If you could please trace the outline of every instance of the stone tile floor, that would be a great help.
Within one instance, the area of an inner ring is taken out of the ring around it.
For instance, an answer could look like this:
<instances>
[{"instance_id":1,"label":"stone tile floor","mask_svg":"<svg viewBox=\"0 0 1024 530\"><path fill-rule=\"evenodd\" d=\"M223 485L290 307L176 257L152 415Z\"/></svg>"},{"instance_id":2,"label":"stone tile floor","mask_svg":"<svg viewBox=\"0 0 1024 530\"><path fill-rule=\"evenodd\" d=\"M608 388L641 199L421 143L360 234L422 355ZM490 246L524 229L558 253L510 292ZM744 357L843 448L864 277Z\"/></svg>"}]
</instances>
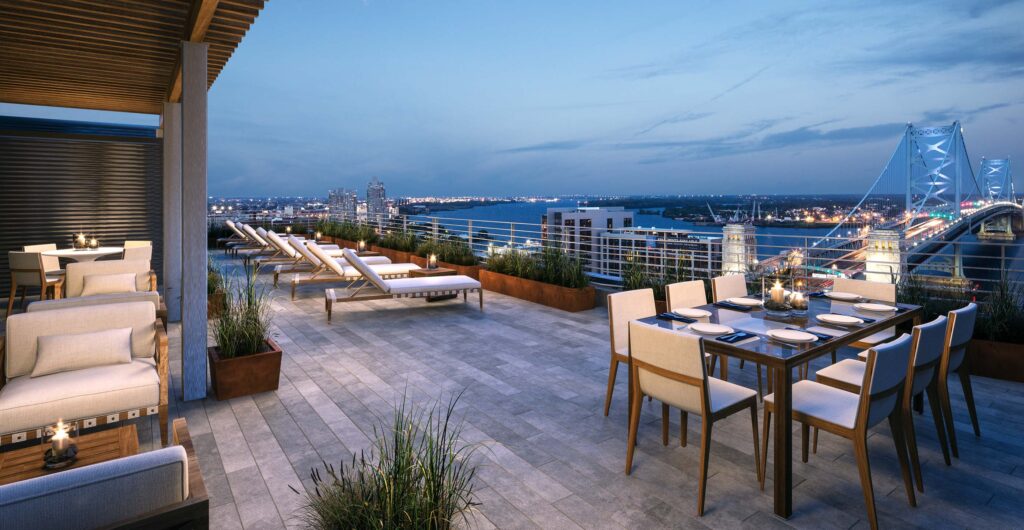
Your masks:
<instances>
[{"instance_id":1,"label":"stone tile floor","mask_svg":"<svg viewBox=\"0 0 1024 530\"><path fill-rule=\"evenodd\" d=\"M610 417L601 415L609 358L606 312L601 308L575 315L487 292L484 312L461 300L427 304L423 300L383 301L341 305L332 324L326 323L321 286L302 289L293 303L284 288L274 292L274 336L284 351L280 388L276 392L222 402L212 399L181 402L179 329L172 325L173 417L187 417L210 495L212 528L270 528L301 526L302 498L290 489L310 487L309 470L323 461L336 464L369 447L375 424L405 395L418 405L464 392L458 410L465 420L465 440L481 445L477 495L481 505L470 514L469 527L529 528L774 527L868 527L852 448L845 441L822 432L819 451L807 464L795 462L794 516L786 521L773 515L769 481L766 493L757 488L748 415L740 413L716 425L712 442L706 514L696 518L696 492L699 463L699 420L691 418L688 448L678 446L678 414L673 414L670 445L661 446L659 403L645 403L633 475L625 476L626 405L625 371L621 369ZM950 468L943 464L930 414L915 417L926 490L915 509L907 504L888 427L884 424L871 432L869 449L880 521L882 527L979 528L1022 527L1024 518L1024 385L980 378L974 378L983 436L974 438L958 386L951 384L961 457ZM755 387L754 366L740 370L733 360L730 380ZM159 444L156 424L147 421L139 427L147 449Z\"/></svg>"}]
</instances>

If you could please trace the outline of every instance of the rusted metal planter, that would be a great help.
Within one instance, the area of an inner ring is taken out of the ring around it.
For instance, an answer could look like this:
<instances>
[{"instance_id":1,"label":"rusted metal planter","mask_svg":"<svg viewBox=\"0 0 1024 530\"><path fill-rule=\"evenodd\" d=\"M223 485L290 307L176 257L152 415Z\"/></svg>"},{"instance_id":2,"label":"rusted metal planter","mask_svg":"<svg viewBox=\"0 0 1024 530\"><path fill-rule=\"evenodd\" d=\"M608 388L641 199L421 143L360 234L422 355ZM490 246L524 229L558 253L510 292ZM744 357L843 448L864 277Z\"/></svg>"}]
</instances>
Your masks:
<instances>
[{"instance_id":1,"label":"rusted metal planter","mask_svg":"<svg viewBox=\"0 0 1024 530\"><path fill-rule=\"evenodd\" d=\"M266 338L266 351L248 355L225 359L219 357L219 347L215 346L208 347L208 356L210 363L210 372L215 395L218 400L224 400L242 396L277 390L279 385L282 350L272 338Z\"/></svg>"},{"instance_id":2,"label":"rusted metal planter","mask_svg":"<svg viewBox=\"0 0 1024 530\"><path fill-rule=\"evenodd\" d=\"M973 339L968 344L965 361L971 374L1018 382L1024 382L1024 344L1019 344L977 339Z\"/></svg>"},{"instance_id":3,"label":"rusted metal planter","mask_svg":"<svg viewBox=\"0 0 1024 530\"><path fill-rule=\"evenodd\" d=\"M570 288L493 272L485 270L479 270L479 277L481 284L484 289L515 297L521 299L570 312L575 312L587 310L594 308L596 304L596 295L593 286L589 286L582 288Z\"/></svg>"}]
</instances>

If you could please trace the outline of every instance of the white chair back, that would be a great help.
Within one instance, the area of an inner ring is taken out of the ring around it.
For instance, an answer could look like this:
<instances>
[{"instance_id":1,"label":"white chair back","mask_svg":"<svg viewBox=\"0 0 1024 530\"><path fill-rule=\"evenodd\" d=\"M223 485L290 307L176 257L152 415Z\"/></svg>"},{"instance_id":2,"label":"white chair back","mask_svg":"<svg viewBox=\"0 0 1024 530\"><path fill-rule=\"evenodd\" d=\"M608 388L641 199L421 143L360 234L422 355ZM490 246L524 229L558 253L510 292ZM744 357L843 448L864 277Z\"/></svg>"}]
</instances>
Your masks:
<instances>
[{"instance_id":1,"label":"white chair back","mask_svg":"<svg viewBox=\"0 0 1024 530\"><path fill-rule=\"evenodd\" d=\"M248 240L249 238L244 232L240 230L236 224L230 220L226 220L225 222L234 233L240 238L244 240Z\"/></svg>"},{"instance_id":2,"label":"white chair back","mask_svg":"<svg viewBox=\"0 0 1024 530\"><path fill-rule=\"evenodd\" d=\"M673 311L677 309L691 308L707 304L707 299L703 280L694 280L692 281L674 283L666 286L666 300L668 310Z\"/></svg>"},{"instance_id":3,"label":"white chair back","mask_svg":"<svg viewBox=\"0 0 1024 530\"><path fill-rule=\"evenodd\" d=\"M69 263L66 269L64 289L64 296L69 298L81 296L84 288L85 277L91 275L99 275L129 273L136 273L136 291L147 291L151 289L150 263L146 260L107 260L100 261Z\"/></svg>"},{"instance_id":4,"label":"white chair back","mask_svg":"<svg viewBox=\"0 0 1024 530\"><path fill-rule=\"evenodd\" d=\"M960 367L964 359L966 348L973 335L977 314L977 306L974 302L964 307L949 312L949 325L953 328L948 331L949 339L948 349L949 355L947 373L955 371Z\"/></svg>"},{"instance_id":5,"label":"white chair back","mask_svg":"<svg viewBox=\"0 0 1024 530\"><path fill-rule=\"evenodd\" d=\"M648 288L609 294L607 300L611 347L613 353L621 355L627 355L629 346L629 321L656 315L656 309L653 290Z\"/></svg>"},{"instance_id":6,"label":"white chair back","mask_svg":"<svg viewBox=\"0 0 1024 530\"><path fill-rule=\"evenodd\" d=\"M938 362L942 356L947 330L947 318L941 315L930 322L913 327L913 337L916 342L916 347L912 353L912 360L914 368L913 395L923 391L934 376L938 368Z\"/></svg>"},{"instance_id":7,"label":"white chair back","mask_svg":"<svg viewBox=\"0 0 1024 530\"><path fill-rule=\"evenodd\" d=\"M45 275L42 256L39 252L29 252L11 251L8 253L9 263L9 267L12 272L15 282L19 287L28 286L33 286L38 287L43 285L43 278Z\"/></svg>"},{"instance_id":8,"label":"white chair back","mask_svg":"<svg viewBox=\"0 0 1024 530\"><path fill-rule=\"evenodd\" d=\"M730 275L719 276L712 279L712 290L714 301L717 302L730 298L737 297L743 297L748 295L745 275L741 274L728 274Z\"/></svg>"},{"instance_id":9,"label":"white chair back","mask_svg":"<svg viewBox=\"0 0 1024 530\"><path fill-rule=\"evenodd\" d=\"M282 252L287 256L292 258L296 258L296 251L289 245L284 242L280 237L280 236L273 231L267 231L267 238L273 246Z\"/></svg>"},{"instance_id":10,"label":"white chair back","mask_svg":"<svg viewBox=\"0 0 1024 530\"><path fill-rule=\"evenodd\" d=\"M651 396L665 403L689 412L700 414L704 414L707 373L702 340L698 337L676 333L661 328L633 321L628 323L630 354L637 369L638 383L643 394ZM667 372L678 377L671 377L664 373ZM655 374L655 370L663 372Z\"/></svg>"},{"instance_id":11,"label":"white chair back","mask_svg":"<svg viewBox=\"0 0 1024 530\"><path fill-rule=\"evenodd\" d=\"M321 261L311 253L305 244L293 236L289 235L288 238L288 243L296 252L300 256L313 266L318 268L321 264Z\"/></svg>"},{"instance_id":12,"label":"white chair back","mask_svg":"<svg viewBox=\"0 0 1024 530\"><path fill-rule=\"evenodd\" d=\"M150 242L143 242L147 245L133 245L129 246L130 242L126 241L123 253L123 260L143 260L148 262L151 261L153 249ZM133 242L136 243L143 243L141 242Z\"/></svg>"},{"instance_id":13,"label":"white chair back","mask_svg":"<svg viewBox=\"0 0 1024 530\"><path fill-rule=\"evenodd\" d=\"M249 225L243 223L242 227L245 232L249 235L249 239L256 244L263 246L268 246L267 244L253 228Z\"/></svg>"},{"instance_id":14,"label":"white chair back","mask_svg":"<svg viewBox=\"0 0 1024 530\"><path fill-rule=\"evenodd\" d=\"M910 357L912 340L910 334L902 334L900 337L890 342L873 347L868 353L868 368L865 372L865 380L862 385L861 407L867 407L866 415L862 410L861 414L866 421L866 427L871 427L889 416L903 397L897 390L906 378Z\"/></svg>"},{"instance_id":15,"label":"white chair back","mask_svg":"<svg viewBox=\"0 0 1024 530\"><path fill-rule=\"evenodd\" d=\"M344 249L343 252L346 261L357 270L359 271L363 278L385 293L390 293L390 286L369 266L351 249ZM315 245L315 243L310 243L310 245Z\"/></svg>"},{"instance_id":16,"label":"white chair back","mask_svg":"<svg viewBox=\"0 0 1024 530\"><path fill-rule=\"evenodd\" d=\"M42 255L42 259L44 270L48 272L55 272L60 270L59 258L55 256L50 256ZM28 252L37 252L41 253L49 251L57 250L57 245L54 243L46 243L48 244L27 245L23 247L23 251Z\"/></svg>"},{"instance_id":17,"label":"white chair back","mask_svg":"<svg viewBox=\"0 0 1024 530\"><path fill-rule=\"evenodd\" d=\"M842 292L855 294L867 299L890 303L896 303L896 286L895 284L845 278L835 278L833 285L833 290L837 292Z\"/></svg>"},{"instance_id":18,"label":"white chair back","mask_svg":"<svg viewBox=\"0 0 1024 530\"><path fill-rule=\"evenodd\" d=\"M329 255L318 245L314 242L310 242L305 246L314 256L330 270L339 276L344 276L344 271L341 265Z\"/></svg>"}]
</instances>

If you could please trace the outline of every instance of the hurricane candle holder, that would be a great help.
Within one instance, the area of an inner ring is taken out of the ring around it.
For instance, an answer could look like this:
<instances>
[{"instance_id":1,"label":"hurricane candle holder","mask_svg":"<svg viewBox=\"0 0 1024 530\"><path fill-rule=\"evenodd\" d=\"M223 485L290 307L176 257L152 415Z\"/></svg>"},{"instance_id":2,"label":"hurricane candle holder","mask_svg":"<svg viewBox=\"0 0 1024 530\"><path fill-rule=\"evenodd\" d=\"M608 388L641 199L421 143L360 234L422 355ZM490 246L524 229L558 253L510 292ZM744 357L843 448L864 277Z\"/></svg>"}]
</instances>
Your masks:
<instances>
[{"instance_id":1,"label":"hurricane candle holder","mask_svg":"<svg viewBox=\"0 0 1024 530\"><path fill-rule=\"evenodd\" d=\"M802 292L798 291L794 291L789 298L789 304L791 307L791 314L795 316L803 316L807 315L808 309L808 301L806 295Z\"/></svg>"},{"instance_id":2,"label":"hurricane candle holder","mask_svg":"<svg viewBox=\"0 0 1024 530\"><path fill-rule=\"evenodd\" d=\"M428 269L429 269L433 270L438 268L437 258L437 254L430 254L428 258Z\"/></svg>"},{"instance_id":3,"label":"hurricane candle holder","mask_svg":"<svg viewBox=\"0 0 1024 530\"><path fill-rule=\"evenodd\" d=\"M290 235L292 232L292 227L289 225L285 227L285 232Z\"/></svg>"},{"instance_id":4,"label":"hurricane candle holder","mask_svg":"<svg viewBox=\"0 0 1024 530\"><path fill-rule=\"evenodd\" d=\"M768 316L773 317L789 317L791 308L786 302L785 290L779 281L776 281L771 289L769 298L763 302L763 306Z\"/></svg>"},{"instance_id":5,"label":"hurricane candle holder","mask_svg":"<svg viewBox=\"0 0 1024 530\"><path fill-rule=\"evenodd\" d=\"M89 240L88 247L90 249L96 249L99 247L99 243L97 238L92 236Z\"/></svg>"},{"instance_id":6,"label":"hurricane candle holder","mask_svg":"<svg viewBox=\"0 0 1024 530\"><path fill-rule=\"evenodd\" d=\"M366 251L366 244L365 240L359 240L357 243L357 251L362 252Z\"/></svg>"},{"instance_id":7,"label":"hurricane candle holder","mask_svg":"<svg viewBox=\"0 0 1024 530\"><path fill-rule=\"evenodd\" d=\"M44 454L44 469L58 469L66 467L74 463L77 458L77 447L71 434L77 435L77 423L65 423L61 420L58 420L57 424L46 428L45 435L49 437L50 447Z\"/></svg>"},{"instance_id":8,"label":"hurricane candle holder","mask_svg":"<svg viewBox=\"0 0 1024 530\"><path fill-rule=\"evenodd\" d=\"M72 248L75 250L84 250L88 248L88 238L84 232L81 232L76 234L72 234Z\"/></svg>"}]
</instances>

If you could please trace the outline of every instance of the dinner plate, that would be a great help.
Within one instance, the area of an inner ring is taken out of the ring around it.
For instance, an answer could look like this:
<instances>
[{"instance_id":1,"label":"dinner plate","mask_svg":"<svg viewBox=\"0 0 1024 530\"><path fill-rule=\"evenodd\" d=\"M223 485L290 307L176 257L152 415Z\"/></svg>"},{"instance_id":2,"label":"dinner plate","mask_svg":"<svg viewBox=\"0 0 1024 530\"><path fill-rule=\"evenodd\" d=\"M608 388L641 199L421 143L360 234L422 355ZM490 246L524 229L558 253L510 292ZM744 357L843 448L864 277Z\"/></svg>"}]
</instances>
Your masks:
<instances>
[{"instance_id":1,"label":"dinner plate","mask_svg":"<svg viewBox=\"0 0 1024 530\"><path fill-rule=\"evenodd\" d=\"M705 310L692 308L684 308L682 309L678 309L672 312L678 315L690 318L701 318L708 317L712 314L710 312Z\"/></svg>"},{"instance_id":2,"label":"dinner plate","mask_svg":"<svg viewBox=\"0 0 1024 530\"><path fill-rule=\"evenodd\" d=\"M818 341L818 337L810 333L798 330L786 329L772 329L765 332L770 338L789 343L808 343Z\"/></svg>"},{"instance_id":3,"label":"dinner plate","mask_svg":"<svg viewBox=\"0 0 1024 530\"><path fill-rule=\"evenodd\" d=\"M689 325L689 329L696 333L706 335L722 335L732 333L736 330L731 327L719 324L705 323L694 323Z\"/></svg>"},{"instance_id":4,"label":"dinner plate","mask_svg":"<svg viewBox=\"0 0 1024 530\"><path fill-rule=\"evenodd\" d=\"M858 300L861 298L859 295L852 293L832 291L833 292L826 292L825 295L829 298L844 301L853 301Z\"/></svg>"},{"instance_id":5,"label":"dinner plate","mask_svg":"<svg viewBox=\"0 0 1024 530\"><path fill-rule=\"evenodd\" d=\"M853 305L856 309L865 311L874 312L890 312L898 310L896 307L884 304L872 303L860 303Z\"/></svg>"},{"instance_id":6,"label":"dinner plate","mask_svg":"<svg viewBox=\"0 0 1024 530\"><path fill-rule=\"evenodd\" d=\"M844 325L855 325L865 323L862 319L846 315L832 314L822 314L817 316L817 319L826 323Z\"/></svg>"},{"instance_id":7,"label":"dinner plate","mask_svg":"<svg viewBox=\"0 0 1024 530\"><path fill-rule=\"evenodd\" d=\"M757 307L762 305L762 301L756 299L741 297L735 297L733 298L728 298L726 301L736 305L739 305L749 307Z\"/></svg>"}]
</instances>

